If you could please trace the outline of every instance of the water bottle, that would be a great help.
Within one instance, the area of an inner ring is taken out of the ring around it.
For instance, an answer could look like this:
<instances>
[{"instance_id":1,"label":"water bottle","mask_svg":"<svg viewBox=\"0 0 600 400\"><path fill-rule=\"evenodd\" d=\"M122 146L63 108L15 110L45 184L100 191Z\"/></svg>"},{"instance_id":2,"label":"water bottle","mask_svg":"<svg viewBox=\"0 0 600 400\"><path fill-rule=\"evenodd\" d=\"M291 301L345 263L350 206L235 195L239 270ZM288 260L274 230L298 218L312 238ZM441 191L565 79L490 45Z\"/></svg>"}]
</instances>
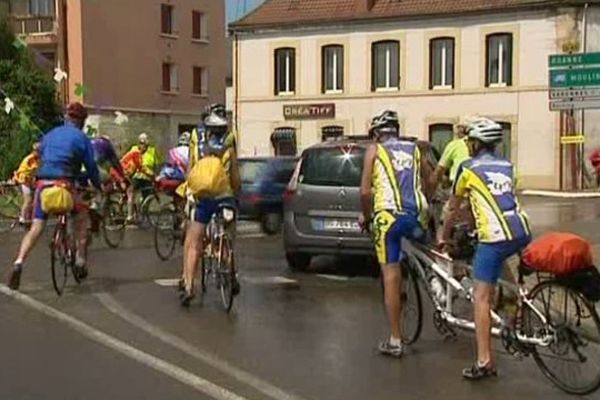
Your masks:
<instances>
[{"instance_id":1,"label":"water bottle","mask_svg":"<svg viewBox=\"0 0 600 400\"><path fill-rule=\"evenodd\" d=\"M445 300L445 294L443 286L440 280L437 276L433 276L429 281L432 292L434 296L440 304L444 304Z\"/></svg>"},{"instance_id":2,"label":"water bottle","mask_svg":"<svg viewBox=\"0 0 600 400\"><path fill-rule=\"evenodd\" d=\"M462 278L460 282L462 286L465 290L466 292L465 297L469 298L467 299L472 299L473 297L473 283L472 279L467 276L466 276Z\"/></svg>"}]
</instances>

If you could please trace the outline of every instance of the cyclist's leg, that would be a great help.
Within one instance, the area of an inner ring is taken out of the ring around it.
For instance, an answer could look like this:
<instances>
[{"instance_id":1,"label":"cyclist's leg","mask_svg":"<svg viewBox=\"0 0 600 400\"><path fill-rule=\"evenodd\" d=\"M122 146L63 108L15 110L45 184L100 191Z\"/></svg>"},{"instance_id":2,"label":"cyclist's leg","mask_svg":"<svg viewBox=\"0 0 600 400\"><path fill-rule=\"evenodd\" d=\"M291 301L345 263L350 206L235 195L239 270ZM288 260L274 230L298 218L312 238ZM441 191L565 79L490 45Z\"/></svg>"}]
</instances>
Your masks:
<instances>
[{"instance_id":1,"label":"cyclist's leg","mask_svg":"<svg viewBox=\"0 0 600 400\"><path fill-rule=\"evenodd\" d=\"M132 181L132 184L127 187L127 222L132 222L134 219L134 215L135 199L139 184L138 180L134 178Z\"/></svg>"},{"instance_id":2,"label":"cyclist's leg","mask_svg":"<svg viewBox=\"0 0 600 400\"><path fill-rule=\"evenodd\" d=\"M23 223L27 223L31 222L31 217L33 200L33 196L32 189L27 185L23 184L21 187L23 203L22 204L21 211L19 219L19 222Z\"/></svg>"},{"instance_id":3,"label":"cyclist's leg","mask_svg":"<svg viewBox=\"0 0 600 400\"><path fill-rule=\"evenodd\" d=\"M399 225L396 218L393 214L384 211L375 215L373 222L373 232L377 258L381 268L384 288L384 299L387 316L391 334L389 342L393 347L401 348L401 313L400 290L402 277L399 263L401 251L400 244Z\"/></svg>"},{"instance_id":4,"label":"cyclist's leg","mask_svg":"<svg viewBox=\"0 0 600 400\"><path fill-rule=\"evenodd\" d=\"M187 297L193 295L193 284L199 262L202 262L202 255L204 248L204 243L203 243L205 228L217 208L218 204L215 200L209 199L203 199L189 206L189 220L187 226L186 235L184 245L183 270L183 279Z\"/></svg>"},{"instance_id":5,"label":"cyclist's leg","mask_svg":"<svg viewBox=\"0 0 600 400\"><path fill-rule=\"evenodd\" d=\"M89 205L82 197L80 193L75 193L74 198L75 206L74 211L75 233L76 255L75 263L77 267L85 269L87 264L87 248L89 243L88 236L89 220L90 222L89 211Z\"/></svg>"},{"instance_id":6,"label":"cyclist's leg","mask_svg":"<svg viewBox=\"0 0 600 400\"><path fill-rule=\"evenodd\" d=\"M22 240L17 256L14 261L14 265L22 265L25 261L31 250L33 249L43 232L47 218L47 214L44 213L41 207L40 194L43 188L40 188L35 191L34 197L33 216L34 219L31 227Z\"/></svg>"}]
</instances>

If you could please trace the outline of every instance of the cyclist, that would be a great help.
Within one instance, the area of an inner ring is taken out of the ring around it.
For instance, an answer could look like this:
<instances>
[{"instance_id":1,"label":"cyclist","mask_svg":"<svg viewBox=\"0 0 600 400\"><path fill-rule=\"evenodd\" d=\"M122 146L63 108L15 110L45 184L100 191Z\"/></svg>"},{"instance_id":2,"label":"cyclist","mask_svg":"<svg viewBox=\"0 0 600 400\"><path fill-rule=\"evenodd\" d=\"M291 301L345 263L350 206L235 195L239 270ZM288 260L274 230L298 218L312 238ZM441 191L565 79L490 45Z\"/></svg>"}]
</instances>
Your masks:
<instances>
[{"instance_id":1,"label":"cyclist","mask_svg":"<svg viewBox=\"0 0 600 400\"><path fill-rule=\"evenodd\" d=\"M222 104L218 103L214 103L207 106L204 112L200 123L198 127L198 134L204 131L203 121L208 115L215 114L224 119L227 120L227 114L226 107ZM224 142L226 146L236 149L237 144L236 133L231 127L227 133Z\"/></svg>"},{"instance_id":2,"label":"cyclist","mask_svg":"<svg viewBox=\"0 0 600 400\"><path fill-rule=\"evenodd\" d=\"M139 167L133 174L133 184L129 187L127 192L128 198L128 210L127 222L131 224L134 220L133 214L135 201L135 196L136 192L140 191L143 197L147 197L152 193L154 176L159 164L158 154L156 148L149 143L149 139L147 133L141 133L138 138L138 144L132 147L128 153L123 158L128 158L138 153L141 160Z\"/></svg>"},{"instance_id":3,"label":"cyclist","mask_svg":"<svg viewBox=\"0 0 600 400\"><path fill-rule=\"evenodd\" d=\"M501 142L503 133L502 126L487 118L480 118L468 126L468 145L473 158L465 161L460 166L452 190L451 205L454 210L444 223L442 246L447 249L452 245L448 241L450 228L456 220L456 205L466 196L470 201L478 232L478 242L473 261L475 284L474 299L477 348L477 359L473 366L462 371L465 379L476 380L497 375L491 347L491 323L490 310L494 295L495 286L501 273L504 261L524 248L530 242L530 230L527 215L521 210L516 196L514 183L516 178L512 163L495 155L495 147Z\"/></svg>"},{"instance_id":4,"label":"cyclist","mask_svg":"<svg viewBox=\"0 0 600 400\"><path fill-rule=\"evenodd\" d=\"M157 180L165 179L179 181L184 181L188 169L189 159L189 146L191 135L189 132L183 132L180 136L178 140L177 146L169 150L167 154L167 160L166 164L162 169L157 178Z\"/></svg>"},{"instance_id":5,"label":"cyclist","mask_svg":"<svg viewBox=\"0 0 600 400\"><path fill-rule=\"evenodd\" d=\"M403 255L400 242L403 237L418 239L423 237L426 224L427 204L422 182L428 182L432 169L422 156L415 142L401 139L397 112L387 110L372 119L370 131L376 142L368 148L365 156L360 190L361 196L362 215L359 222L366 231L372 220L372 230L377 256L383 275L385 305L391 332L390 337L379 344L380 353L395 357L401 357L403 353L401 338L401 309L400 292L402 275L400 265Z\"/></svg>"},{"instance_id":6,"label":"cyclist","mask_svg":"<svg viewBox=\"0 0 600 400\"><path fill-rule=\"evenodd\" d=\"M33 192L35 188L35 175L39 167L39 142L37 141L32 145L32 150L21 162L17 170L15 171L13 180L20 185L21 189L23 202L19 218L19 223L22 225L27 225L31 223L31 219L33 199Z\"/></svg>"},{"instance_id":7,"label":"cyclist","mask_svg":"<svg viewBox=\"0 0 600 400\"><path fill-rule=\"evenodd\" d=\"M180 286L183 292L181 296L181 303L184 307L189 305L194 296L194 280L197 268L204 250L204 241L205 227L221 206L236 207L236 197L240 190L241 185L235 149L226 145L226 135L228 131L228 121L220 115L213 112L204 119L203 124L205 131L198 134L198 149L199 159L210 155L220 157L224 165L225 171L229 179L229 187L223 194L213 198L189 199L187 204L189 222L187 226L184 248L182 275ZM239 293L239 285L236 279L233 286L233 290L235 294ZM194 165L189 165L191 170Z\"/></svg>"},{"instance_id":8,"label":"cyclist","mask_svg":"<svg viewBox=\"0 0 600 400\"><path fill-rule=\"evenodd\" d=\"M8 286L15 291L19 288L21 275L24 262L43 232L47 215L42 209L41 204L42 195L45 190L54 186L63 186L73 190L75 181L79 176L83 165L86 169L90 180L97 189L101 188L98 170L94 158L93 150L90 140L82 131L86 119L88 115L86 108L79 103L73 103L67 106L64 125L55 128L48 132L43 138L40 145L40 154L41 166L38 171L36 189L34 196L34 206L32 227L23 239L9 275ZM76 257L76 273L84 279L86 273L85 258L85 250L87 234L87 210L75 194L74 209L75 213Z\"/></svg>"}]
</instances>

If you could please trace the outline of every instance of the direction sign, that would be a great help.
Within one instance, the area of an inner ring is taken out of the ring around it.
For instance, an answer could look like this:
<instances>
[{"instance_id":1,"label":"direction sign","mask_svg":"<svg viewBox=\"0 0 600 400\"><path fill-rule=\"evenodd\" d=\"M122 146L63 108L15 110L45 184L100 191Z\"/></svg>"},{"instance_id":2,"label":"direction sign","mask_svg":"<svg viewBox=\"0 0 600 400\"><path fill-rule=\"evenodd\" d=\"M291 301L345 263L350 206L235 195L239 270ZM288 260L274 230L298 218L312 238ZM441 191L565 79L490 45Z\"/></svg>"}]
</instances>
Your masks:
<instances>
[{"instance_id":1,"label":"direction sign","mask_svg":"<svg viewBox=\"0 0 600 400\"><path fill-rule=\"evenodd\" d=\"M580 97L600 97L600 87L589 87L591 88L571 89L551 89L549 92L549 97L551 100L560 99L566 99Z\"/></svg>"},{"instance_id":2,"label":"direction sign","mask_svg":"<svg viewBox=\"0 0 600 400\"><path fill-rule=\"evenodd\" d=\"M549 106L551 111L571 110L582 109L589 109L600 108L600 98L574 98L569 100L561 101L551 100Z\"/></svg>"},{"instance_id":3,"label":"direction sign","mask_svg":"<svg viewBox=\"0 0 600 400\"><path fill-rule=\"evenodd\" d=\"M588 68L552 70L550 72L550 88L572 88L577 87L600 86L600 67L586 67Z\"/></svg>"},{"instance_id":4,"label":"direction sign","mask_svg":"<svg viewBox=\"0 0 600 400\"><path fill-rule=\"evenodd\" d=\"M600 64L600 53L580 53L578 54L567 54L553 55L549 56L549 68L558 68L579 67L592 65L596 64Z\"/></svg>"}]
</instances>

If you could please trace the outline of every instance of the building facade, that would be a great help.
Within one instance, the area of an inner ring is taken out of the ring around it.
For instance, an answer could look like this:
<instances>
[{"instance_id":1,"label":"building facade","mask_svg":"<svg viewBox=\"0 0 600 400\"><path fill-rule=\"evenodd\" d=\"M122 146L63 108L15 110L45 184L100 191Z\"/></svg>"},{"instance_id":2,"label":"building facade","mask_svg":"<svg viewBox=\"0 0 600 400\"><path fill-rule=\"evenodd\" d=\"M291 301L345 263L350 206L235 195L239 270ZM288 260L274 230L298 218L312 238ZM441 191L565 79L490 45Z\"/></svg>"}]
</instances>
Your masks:
<instances>
[{"instance_id":1,"label":"building facade","mask_svg":"<svg viewBox=\"0 0 600 400\"><path fill-rule=\"evenodd\" d=\"M10 12L14 29L37 54L47 59L53 69L57 66L67 73L68 78L61 83L65 102L79 100L92 109L88 124L118 139L126 145L140 132L145 131L163 148L176 140L177 134L196 125L203 109L208 103L225 101L226 56L225 39L225 9L223 0L107 0L97 1L75 0L10 0ZM114 123L117 110L128 117L128 122L121 124Z\"/></svg>"},{"instance_id":2,"label":"building facade","mask_svg":"<svg viewBox=\"0 0 600 400\"><path fill-rule=\"evenodd\" d=\"M297 152L317 142L341 135L365 135L372 115L386 108L397 110L401 117L403 131L409 135L432 141L440 150L452 136L452 127L462 115L485 115L503 124L506 135L500 152L518 165L521 186L528 188L557 189L561 186L564 160L559 138L562 120L559 113L550 111L548 101L548 56L554 54L580 50L583 2L557 1L505 0L496 2L477 0L450 2L406 0L319 0L275 0L266 3L248 16L230 26L234 38L234 106L241 154L269 155L280 151ZM291 145L281 146L280 141L292 141Z\"/></svg>"}]
</instances>

